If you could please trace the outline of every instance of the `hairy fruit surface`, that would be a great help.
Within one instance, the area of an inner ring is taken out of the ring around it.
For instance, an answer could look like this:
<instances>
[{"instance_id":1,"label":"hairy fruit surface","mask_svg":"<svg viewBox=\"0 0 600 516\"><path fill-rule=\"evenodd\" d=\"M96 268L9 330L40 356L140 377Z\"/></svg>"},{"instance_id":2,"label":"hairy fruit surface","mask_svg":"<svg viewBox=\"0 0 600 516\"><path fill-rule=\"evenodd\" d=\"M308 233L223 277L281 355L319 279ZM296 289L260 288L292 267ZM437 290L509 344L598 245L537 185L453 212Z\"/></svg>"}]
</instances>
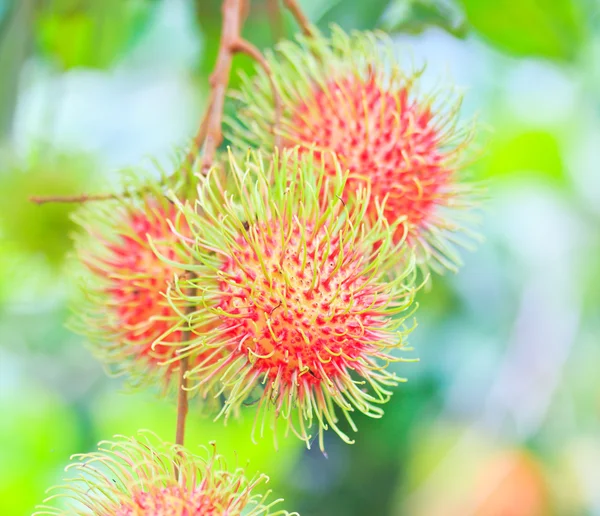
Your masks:
<instances>
[{"instance_id":1,"label":"hairy fruit surface","mask_svg":"<svg viewBox=\"0 0 600 516\"><path fill-rule=\"evenodd\" d=\"M407 330L402 325L415 293L413 260L407 256L405 269L391 280L386 276L409 248L393 241L396 228L388 226L384 216L368 228L363 222L370 194L362 188L351 203L346 203L336 194L322 196L321 191L343 192L346 179L339 171L335 177L324 173L324 163L299 156L297 151L287 151L271 159L252 154L241 166L232 160L231 173L237 180L238 192L227 192L210 176L201 187L198 203L203 210L187 205L181 207L194 238L187 244L195 265L175 264L192 272L195 280L183 276L169 294L172 303L195 303L197 311L181 324L198 337L181 352L201 350L206 358L189 371L190 386L206 395L213 389L225 398L222 414L227 417L253 398L262 433L267 420L273 429L279 420L286 420L286 427L309 444L313 432L317 433L323 449L323 430L333 428L347 443L352 441L337 425L340 412L356 431L351 415L356 410L376 418L382 415L381 405L389 399L392 387L402 380L387 369L388 363L401 360L392 350L404 349Z\"/></svg>"},{"instance_id":2,"label":"hairy fruit surface","mask_svg":"<svg viewBox=\"0 0 600 516\"><path fill-rule=\"evenodd\" d=\"M131 384L159 383L168 388L174 370L178 368L176 349L185 339L182 331L169 331L184 309L182 303L176 306L168 301L165 294L169 284L180 270L159 259L156 252L173 259L181 252L180 237L189 230L180 224L176 208L163 197L150 195L139 199L125 199L85 208L77 214L76 221L84 231L76 237L76 274L79 295L73 307L72 328L89 339L94 354L115 374L128 374Z\"/></svg>"},{"instance_id":3,"label":"hairy fruit surface","mask_svg":"<svg viewBox=\"0 0 600 516\"><path fill-rule=\"evenodd\" d=\"M343 197L347 201L360 186L369 183L371 202L367 211L367 219L376 224L379 203L389 224L397 224L394 236L396 243L404 240L415 249L421 266L439 271L447 268L455 270L460 262L457 247L466 246L476 237L467 227L473 216L471 209L479 189L464 179L462 170L466 161L471 137L470 129L459 122L460 97L450 92L427 95L419 91L419 73L406 73L394 59L390 41L377 33L355 33L349 36L339 29L334 29L331 37L299 38L297 43L282 42L268 60L272 76L283 106L278 126L272 86L262 69L256 77L246 79L236 97L241 100L240 122L230 122L231 137L241 145L249 143L267 149L298 146L302 154L311 154L318 160L325 157L325 172L335 176L334 154L342 170L350 172Z\"/></svg>"},{"instance_id":4,"label":"hairy fruit surface","mask_svg":"<svg viewBox=\"0 0 600 516\"><path fill-rule=\"evenodd\" d=\"M115 442L100 442L99 451L75 456L76 461L66 468L76 473L67 485L50 489L53 493L34 515L115 516L268 516L285 516L291 513L272 509L280 500L265 504L270 491L256 494L255 489L269 479L264 475L257 475L252 478L247 478L243 469L229 470L224 460L214 449L202 456L192 454L180 446L162 442L148 432L141 432L136 437L130 438L119 437Z\"/></svg>"}]
</instances>

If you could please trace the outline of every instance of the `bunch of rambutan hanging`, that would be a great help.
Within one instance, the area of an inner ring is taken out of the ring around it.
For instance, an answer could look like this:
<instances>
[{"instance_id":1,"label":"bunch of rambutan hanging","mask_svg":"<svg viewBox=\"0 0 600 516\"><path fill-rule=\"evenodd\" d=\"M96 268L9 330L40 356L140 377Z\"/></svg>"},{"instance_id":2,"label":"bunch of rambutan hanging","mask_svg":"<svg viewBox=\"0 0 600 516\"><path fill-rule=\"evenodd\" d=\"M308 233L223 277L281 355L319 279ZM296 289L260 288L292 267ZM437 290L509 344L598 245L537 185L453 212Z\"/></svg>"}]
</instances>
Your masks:
<instances>
[{"instance_id":1,"label":"bunch of rambutan hanging","mask_svg":"<svg viewBox=\"0 0 600 516\"><path fill-rule=\"evenodd\" d=\"M428 280L430 271L456 270L460 263L457 248L467 246L477 237L468 229L480 189L465 180L463 171L472 131L458 122L460 99L452 94L426 94L419 90L419 75L403 69L394 58L391 42L378 33L346 33L335 27L328 38L313 28L308 34L280 44L229 99L237 108L237 119L225 121L224 132L233 145L206 171L181 167L157 181L136 177L116 199L86 204L75 217L83 232L77 236L74 269L80 294L74 305L72 328L87 337L95 354L112 373L123 374L136 386L161 385L167 396L174 392L196 395L190 410L198 405L227 421L252 399L256 434L273 434L279 424L310 446L315 438L324 452L324 432L331 429L349 444L354 441L341 427L358 430L352 418L356 411L378 419L400 379L392 363L405 362L406 336L414 325L415 291ZM105 444L73 466L78 474L61 492L65 510L44 506L39 514L155 515L272 514L263 494L251 494L263 477L248 480L240 470L229 473L216 452L197 458L179 445L169 445L142 434Z\"/></svg>"}]
</instances>

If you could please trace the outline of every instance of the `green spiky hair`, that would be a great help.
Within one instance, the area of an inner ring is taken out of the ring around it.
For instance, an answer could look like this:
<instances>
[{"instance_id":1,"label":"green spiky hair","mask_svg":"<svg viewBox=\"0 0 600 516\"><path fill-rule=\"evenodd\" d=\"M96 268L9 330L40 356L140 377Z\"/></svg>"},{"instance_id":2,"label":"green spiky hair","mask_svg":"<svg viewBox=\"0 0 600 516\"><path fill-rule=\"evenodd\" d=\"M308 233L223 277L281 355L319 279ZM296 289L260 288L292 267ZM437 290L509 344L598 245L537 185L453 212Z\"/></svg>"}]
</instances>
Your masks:
<instances>
[{"instance_id":1,"label":"green spiky hair","mask_svg":"<svg viewBox=\"0 0 600 516\"><path fill-rule=\"evenodd\" d=\"M408 247L393 241L396 225L390 226L383 217L368 227L362 222L369 202L369 189L361 187L349 203L340 199L347 179L339 167L335 176L324 174L324 163L315 161L311 155L301 159L295 150L268 157L252 152L243 164L231 159L230 175L236 187L228 192L211 173L200 186L197 204L179 204L193 238L182 239L193 262L181 263L164 258L170 265L188 272L179 276L168 296L174 308L181 311L181 320L171 331L188 331L196 337L183 346L173 341L180 355L204 353L204 358L188 371L190 389L200 391L204 397L215 391L226 400L220 414L226 419L250 399L256 398L256 420L262 436L266 422L274 431L278 421L284 420L286 427L309 445L313 431L318 437L323 450L323 431L331 426L347 443L352 441L337 425L341 413L356 432L351 415L355 410L377 418L400 378L386 368L389 363L402 360L393 351L404 348L407 329L403 324L414 295L414 262ZM388 273L406 253L404 270L389 281Z\"/></svg>"},{"instance_id":2,"label":"green spiky hair","mask_svg":"<svg viewBox=\"0 0 600 516\"><path fill-rule=\"evenodd\" d=\"M464 172L473 132L473 124L461 124L458 114L462 99L449 86L427 94L418 90L421 72L405 71L395 59L391 40L383 33L357 32L349 35L334 26L330 39L317 33L314 37L298 36L296 42L282 41L273 53L267 54L271 77L260 67L252 78L243 77L240 91L232 94L238 102L237 120L228 120L228 137L239 146L254 146L270 151L276 146L289 147L299 145L302 153L312 153L317 160L335 153L341 168L350 172L343 199L349 199L361 184L370 183L371 203L367 210L367 220L375 224L378 216L377 203L385 203L384 214L390 224L403 219L405 223L396 227L395 241L406 240L416 251L420 267L442 272L446 269L456 270L461 263L458 248L471 246L479 237L469 229L477 219L472 210L481 195L481 187L467 181ZM276 106L271 78L282 104L281 119L276 121ZM336 174L334 162L327 158L324 169L331 175Z\"/></svg>"},{"instance_id":3,"label":"green spiky hair","mask_svg":"<svg viewBox=\"0 0 600 516\"><path fill-rule=\"evenodd\" d=\"M109 374L126 375L130 386L159 385L166 389L175 382L170 381L179 365L170 343L184 340L184 334L168 332L179 316L165 296L169 283L178 271L159 259L153 250L159 249L163 255L185 260L180 254L185 250L178 241L187 231L175 206L166 197L165 190L174 191L186 198L188 191L180 181L164 177L157 181L146 179L142 181L132 173L124 176L125 191L115 199L85 204L73 217L82 230L74 237L75 245L70 271L74 279L75 291L69 327L88 339L93 354L107 367Z\"/></svg>"},{"instance_id":4,"label":"green spiky hair","mask_svg":"<svg viewBox=\"0 0 600 516\"><path fill-rule=\"evenodd\" d=\"M162 442L149 432L140 432L135 438L116 436L114 442L105 441L100 443L97 452L72 456L75 462L67 467L67 471L74 471L75 475L68 479L66 484L50 489L50 495L33 515L76 516L164 516L168 515L191 516L199 515L256 516L292 515L286 511L273 509L281 500L266 503L270 491L260 494L255 492L256 488L268 481L268 477L261 474L248 479L241 467L230 472L222 456L217 454L212 442L213 451L204 450L204 456L194 455L182 447Z\"/></svg>"}]
</instances>

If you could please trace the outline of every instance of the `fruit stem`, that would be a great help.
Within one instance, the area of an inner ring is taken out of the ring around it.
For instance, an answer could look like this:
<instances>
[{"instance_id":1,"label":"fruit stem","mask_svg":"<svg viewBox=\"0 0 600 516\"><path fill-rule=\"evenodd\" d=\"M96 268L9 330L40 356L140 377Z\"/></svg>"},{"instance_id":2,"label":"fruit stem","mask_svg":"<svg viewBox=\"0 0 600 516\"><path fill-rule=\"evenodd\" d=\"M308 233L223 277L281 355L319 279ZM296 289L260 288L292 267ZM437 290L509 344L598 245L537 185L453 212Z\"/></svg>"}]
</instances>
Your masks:
<instances>
[{"instance_id":1,"label":"fruit stem","mask_svg":"<svg viewBox=\"0 0 600 516\"><path fill-rule=\"evenodd\" d=\"M267 9L270 22L273 39L277 42L283 38L285 33L283 22L282 13L280 7L280 0L267 0Z\"/></svg>"},{"instance_id":2,"label":"fruit stem","mask_svg":"<svg viewBox=\"0 0 600 516\"><path fill-rule=\"evenodd\" d=\"M289 10L296 20L305 35L310 37L314 36L314 30L311 25L309 20L300 7L297 0L283 0L285 7Z\"/></svg>"},{"instance_id":3,"label":"fruit stem","mask_svg":"<svg viewBox=\"0 0 600 516\"><path fill-rule=\"evenodd\" d=\"M177 445L183 446L184 443L186 419L188 411L188 403L187 380L186 374L188 370L189 360L187 356L181 359L180 363L179 372L178 396L177 405L177 414L176 437L175 441Z\"/></svg>"},{"instance_id":4,"label":"fruit stem","mask_svg":"<svg viewBox=\"0 0 600 516\"><path fill-rule=\"evenodd\" d=\"M205 175L212 164L217 149L222 140L222 121L226 90L228 85L233 56L236 52L234 46L240 38L242 26L246 16L247 8L246 0L224 0L222 6L222 29L219 49L215 66L209 80L211 88L210 100L205 117L206 125L200 174ZM197 161L195 156L193 162Z\"/></svg>"}]
</instances>

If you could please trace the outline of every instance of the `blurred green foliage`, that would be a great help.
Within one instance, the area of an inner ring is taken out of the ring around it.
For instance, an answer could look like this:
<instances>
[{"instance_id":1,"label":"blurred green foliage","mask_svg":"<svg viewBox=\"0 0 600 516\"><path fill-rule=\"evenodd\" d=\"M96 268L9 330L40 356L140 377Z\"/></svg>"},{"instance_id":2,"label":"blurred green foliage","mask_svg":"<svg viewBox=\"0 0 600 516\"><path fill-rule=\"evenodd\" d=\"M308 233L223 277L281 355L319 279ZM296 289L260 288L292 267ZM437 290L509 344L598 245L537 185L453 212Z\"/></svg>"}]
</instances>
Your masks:
<instances>
[{"instance_id":1,"label":"blurred green foliage","mask_svg":"<svg viewBox=\"0 0 600 516\"><path fill-rule=\"evenodd\" d=\"M324 9L318 21L318 26L322 29L327 29L330 24L334 23L346 30L367 30L377 26L380 21L382 16L388 5L389 0L373 0L366 2L345 2L340 0L328 3L328 8Z\"/></svg>"},{"instance_id":2,"label":"blurred green foliage","mask_svg":"<svg viewBox=\"0 0 600 516\"><path fill-rule=\"evenodd\" d=\"M157 0L105 0L101 2L90 0L56 0L42 5L36 13L35 32L38 46L42 54L48 56L64 69L79 67L105 68L113 64L114 60L133 46L150 20L158 2Z\"/></svg>"},{"instance_id":3,"label":"blurred green foliage","mask_svg":"<svg viewBox=\"0 0 600 516\"><path fill-rule=\"evenodd\" d=\"M250 443L251 410L225 427L200 415L192 402L188 435L190 448L214 438L228 459L272 475L271 487L304 516L327 515L530 516L551 514L586 515L598 514L600 485L600 391L596 372L600 354L600 183L597 172L600 156L585 150L585 139L600 135L600 22L594 0L302 0L306 13L324 31L332 21L349 30L382 27L423 53L466 72L467 99L494 130L487 134L476 170L492 186L483 231L489 240L474 254L465 255L466 264L457 277L434 278L432 290L420 293L419 324L411 339L421 363L402 365L397 373L410 379L396 391L381 421L357 417L359 432L352 447L328 438L328 457L283 437L276 454L269 438ZM177 38L186 25L177 20L177 2L159 0L0 0L0 219L0 451L0 515L28 515L48 486L61 480L69 454L92 449L97 441L147 428L170 440L174 432L175 409L171 400L157 400L153 393L124 394L117 379L108 379L77 338L62 328L68 291L62 270L69 243L71 204L31 205L31 195L65 195L103 190L115 161L139 139L172 143L173 125L154 127L144 117L167 103L163 82L182 80L200 104L218 51L220 0L183 0L194 31L182 44ZM61 82L60 95L44 97L64 126L76 120L69 133L54 119L43 125L43 142L31 129L36 85ZM268 1L254 0L244 35L262 50L274 44ZM171 71L167 57L162 62L150 34L161 34L160 45L195 56L183 73ZM530 66L559 75L570 88L554 90L543 74L524 83L513 78ZM523 95L520 106L534 104L543 116L533 122L508 101L506 95ZM254 64L245 56L235 57L232 85L239 70L251 74ZM556 102L571 94L573 109L552 119ZM157 58L145 68L129 58L141 49ZM288 37L297 29L294 20L285 12L281 31ZM511 376L507 373L520 358L525 365ZM545 303L558 303L556 312L549 311ZM540 413L535 425L525 418Z\"/></svg>"},{"instance_id":4,"label":"blurred green foliage","mask_svg":"<svg viewBox=\"0 0 600 516\"><path fill-rule=\"evenodd\" d=\"M0 464L0 496L2 500L1 510L3 514L11 515L28 514L48 487L56 481L59 468L70 455L77 452L79 441L74 414L56 394L30 381L30 385L15 392L11 399L0 399L0 409L4 415L10 414L0 426L0 442L3 446ZM10 446L3 445L9 442Z\"/></svg>"},{"instance_id":5,"label":"blurred green foliage","mask_svg":"<svg viewBox=\"0 0 600 516\"><path fill-rule=\"evenodd\" d=\"M498 134L493 143L488 149L480 167L488 177L499 177L517 174L521 174L525 171L529 174L538 174L543 176L542 180L564 185L566 181L564 159L561 153L560 137L547 130L541 129L530 129L520 128L521 132L516 134L502 135Z\"/></svg>"},{"instance_id":6,"label":"blurred green foliage","mask_svg":"<svg viewBox=\"0 0 600 516\"><path fill-rule=\"evenodd\" d=\"M5 155L2 161L4 169L0 175L0 202L4 208L0 222L4 238L13 245L16 252L40 255L53 267L60 267L71 242L70 234L74 227L69 215L77 205L73 203L51 203L43 208L32 202L23 202L31 197L77 195L88 190L93 182L96 165L89 157L63 154L55 155L46 152L40 147L23 160ZM34 184L36 191L31 191Z\"/></svg>"},{"instance_id":7,"label":"blurred green foliage","mask_svg":"<svg viewBox=\"0 0 600 516\"><path fill-rule=\"evenodd\" d=\"M420 33L431 27L439 27L457 37L462 38L468 34L469 28L464 13L453 1L427 0L395 0L389 5L383 21L383 27L386 31L393 32Z\"/></svg>"},{"instance_id":8,"label":"blurred green foliage","mask_svg":"<svg viewBox=\"0 0 600 516\"><path fill-rule=\"evenodd\" d=\"M507 0L488 1L474 0L460 0L463 6L470 25L487 40L502 50L522 56L538 56L560 60L573 60L577 55L584 40L586 29L581 8L582 2L575 0L549 0L541 2L537 0L523 0L519 1Z\"/></svg>"}]
</instances>

